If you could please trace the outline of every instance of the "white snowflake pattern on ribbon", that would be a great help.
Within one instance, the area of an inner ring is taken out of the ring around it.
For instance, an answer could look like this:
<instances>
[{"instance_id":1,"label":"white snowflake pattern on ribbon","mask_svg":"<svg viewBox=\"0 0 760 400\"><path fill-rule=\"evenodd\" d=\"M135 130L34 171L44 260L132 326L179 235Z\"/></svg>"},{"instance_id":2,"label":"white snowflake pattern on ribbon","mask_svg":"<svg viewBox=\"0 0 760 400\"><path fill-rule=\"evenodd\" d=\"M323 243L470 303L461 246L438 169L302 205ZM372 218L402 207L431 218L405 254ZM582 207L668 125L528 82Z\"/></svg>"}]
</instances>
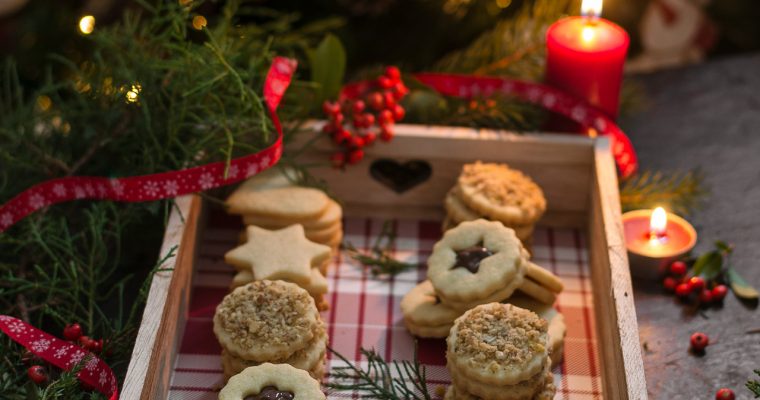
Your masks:
<instances>
[{"instance_id":1,"label":"white snowflake pattern on ribbon","mask_svg":"<svg viewBox=\"0 0 760 400\"><path fill-rule=\"evenodd\" d=\"M113 179L110 181L110 185L112 189L116 195L121 196L124 194L124 187L122 183L118 180L117 179Z\"/></svg>"},{"instance_id":2,"label":"white snowflake pattern on ribbon","mask_svg":"<svg viewBox=\"0 0 760 400\"><path fill-rule=\"evenodd\" d=\"M556 103L557 101L556 97L552 94L546 94L544 97L542 102L545 107L549 108L553 107Z\"/></svg>"},{"instance_id":3,"label":"white snowflake pattern on ribbon","mask_svg":"<svg viewBox=\"0 0 760 400\"><path fill-rule=\"evenodd\" d=\"M54 356L55 358L60 359L64 357L68 352L68 347L60 347L55 351Z\"/></svg>"},{"instance_id":4,"label":"white snowflake pattern on ribbon","mask_svg":"<svg viewBox=\"0 0 760 400\"><path fill-rule=\"evenodd\" d=\"M85 369L92 372L96 369L98 364L98 360L95 356L91 356L86 363L85 367L83 368Z\"/></svg>"},{"instance_id":5,"label":"white snowflake pattern on ribbon","mask_svg":"<svg viewBox=\"0 0 760 400\"><path fill-rule=\"evenodd\" d=\"M148 181L145 185L144 189L147 195L151 197L153 197L157 196L160 190L158 183L154 181Z\"/></svg>"},{"instance_id":6,"label":"white snowflake pattern on ribbon","mask_svg":"<svg viewBox=\"0 0 760 400\"><path fill-rule=\"evenodd\" d=\"M203 190L208 189L214 186L214 177L209 173L203 173L199 179L198 183Z\"/></svg>"},{"instance_id":7,"label":"white snowflake pattern on ribbon","mask_svg":"<svg viewBox=\"0 0 760 400\"><path fill-rule=\"evenodd\" d=\"M41 339L34 341L31 344L31 350L37 353L43 352L45 351L50 347L51 341L47 339Z\"/></svg>"},{"instance_id":8,"label":"white snowflake pattern on ribbon","mask_svg":"<svg viewBox=\"0 0 760 400\"><path fill-rule=\"evenodd\" d=\"M104 184L99 184L101 185L97 185L97 189L99 196L105 198L107 194L108 190L107 186Z\"/></svg>"},{"instance_id":9,"label":"white snowflake pattern on ribbon","mask_svg":"<svg viewBox=\"0 0 760 400\"><path fill-rule=\"evenodd\" d=\"M228 178L226 179L233 179L237 178L238 175L240 171L239 172L239 167L236 165L230 165L229 169L228 170Z\"/></svg>"},{"instance_id":10,"label":"white snowflake pattern on ribbon","mask_svg":"<svg viewBox=\"0 0 760 400\"><path fill-rule=\"evenodd\" d=\"M77 364L83 359L86 354L83 350L77 350L73 353L72 353L70 358L67 364L69 366L73 366Z\"/></svg>"},{"instance_id":11,"label":"white snowflake pattern on ribbon","mask_svg":"<svg viewBox=\"0 0 760 400\"><path fill-rule=\"evenodd\" d=\"M85 190L81 187L77 186L78 187L74 187L74 189L75 197L78 199L82 198L86 196Z\"/></svg>"},{"instance_id":12,"label":"white snowflake pattern on ribbon","mask_svg":"<svg viewBox=\"0 0 760 400\"><path fill-rule=\"evenodd\" d=\"M0 322L13 321L17 320L16 319L12 317L5 315L0 315Z\"/></svg>"},{"instance_id":13,"label":"white snowflake pattern on ribbon","mask_svg":"<svg viewBox=\"0 0 760 400\"><path fill-rule=\"evenodd\" d=\"M59 197L64 197L66 194L66 189L64 185L59 183L54 185L53 189L52 189L54 194Z\"/></svg>"},{"instance_id":14,"label":"white snowflake pattern on ribbon","mask_svg":"<svg viewBox=\"0 0 760 400\"><path fill-rule=\"evenodd\" d=\"M95 190L93 186L91 184L87 184L85 187L85 190L88 196L92 196L95 194Z\"/></svg>"},{"instance_id":15,"label":"white snowflake pattern on ribbon","mask_svg":"<svg viewBox=\"0 0 760 400\"><path fill-rule=\"evenodd\" d=\"M8 328L11 333L17 334L22 333L26 331L26 327L22 322L15 320L11 320L8 324Z\"/></svg>"},{"instance_id":16,"label":"white snowflake pattern on ribbon","mask_svg":"<svg viewBox=\"0 0 760 400\"><path fill-rule=\"evenodd\" d=\"M164 190L168 195L172 196L176 196L178 192L179 188L179 187L178 183L174 180L168 180L164 185Z\"/></svg>"},{"instance_id":17,"label":"white snowflake pattern on ribbon","mask_svg":"<svg viewBox=\"0 0 760 400\"><path fill-rule=\"evenodd\" d=\"M578 122L585 120L586 116L586 111L583 107L577 106L572 109L571 114L572 119Z\"/></svg>"},{"instance_id":18,"label":"white snowflake pattern on ribbon","mask_svg":"<svg viewBox=\"0 0 760 400\"><path fill-rule=\"evenodd\" d=\"M607 126L607 125L604 119L600 117L598 117L594 120L594 124L597 129L598 130L603 132L606 130Z\"/></svg>"},{"instance_id":19,"label":"white snowflake pattern on ribbon","mask_svg":"<svg viewBox=\"0 0 760 400\"><path fill-rule=\"evenodd\" d=\"M246 177L250 177L257 174L259 170L259 168L257 164L255 163L251 163L253 164L250 164L246 171Z\"/></svg>"},{"instance_id":20,"label":"white snowflake pattern on ribbon","mask_svg":"<svg viewBox=\"0 0 760 400\"><path fill-rule=\"evenodd\" d=\"M9 213L5 213L0 216L0 226L5 227L9 226L12 222L12 215Z\"/></svg>"},{"instance_id":21,"label":"white snowflake pattern on ribbon","mask_svg":"<svg viewBox=\"0 0 760 400\"><path fill-rule=\"evenodd\" d=\"M98 377L98 381L100 386L105 386L105 385L107 382L107 375L105 370L101 370Z\"/></svg>"},{"instance_id":22,"label":"white snowflake pattern on ribbon","mask_svg":"<svg viewBox=\"0 0 760 400\"><path fill-rule=\"evenodd\" d=\"M530 100L535 102L536 101L541 98L542 94L543 94L541 90L537 88L531 88L528 92L527 96Z\"/></svg>"},{"instance_id":23,"label":"white snowflake pattern on ribbon","mask_svg":"<svg viewBox=\"0 0 760 400\"><path fill-rule=\"evenodd\" d=\"M271 160L269 156L267 155L265 155L265 156L261 158L260 163L259 165L262 170L265 168L270 165Z\"/></svg>"},{"instance_id":24,"label":"white snowflake pattern on ribbon","mask_svg":"<svg viewBox=\"0 0 760 400\"><path fill-rule=\"evenodd\" d=\"M40 193L36 193L31 196L29 203L30 207L34 209L38 209L43 207L46 205L46 201L43 195L39 194Z\"/></svg>"}]
</instances>

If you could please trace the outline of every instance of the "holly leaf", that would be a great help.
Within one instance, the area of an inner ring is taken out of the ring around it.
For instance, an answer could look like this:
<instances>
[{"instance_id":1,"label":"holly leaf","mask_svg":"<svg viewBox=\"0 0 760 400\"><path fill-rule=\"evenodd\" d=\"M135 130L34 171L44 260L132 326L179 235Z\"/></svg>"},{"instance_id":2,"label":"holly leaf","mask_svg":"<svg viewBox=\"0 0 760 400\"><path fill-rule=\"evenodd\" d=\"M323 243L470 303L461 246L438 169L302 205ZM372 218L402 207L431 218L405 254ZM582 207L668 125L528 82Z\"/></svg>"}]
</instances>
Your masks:
<instances>
[{"instance_id":1,"label":"holly leaf","mask_svg":"<svg viewBox=\"0 0 760 400\"><path fill-rule=\"evenodd\" d=\"M698 276L702 275L707 281L708 278L713 278L720 273L723 260L722 254L717 251L712 251L703 254L697 259L692 268L692 272L694 276Z\"/></svg>"},{"instance_id":2,"label":"holly leaf","mask_svg":"<svg viewBox=\"0 0 760 400\"><path fill-rule=\"evenodd\" d=\"M727 271L730 286L736 296L744 300L757 300L759 296L758 291L753 287L742 277L732 268L728 268Z\"/></svg>"},{"instance_id":3,"label":"holly leaf","mask_svg":"<svg viewBox=\"0 0 760 400\"><path fill-rule=\"evenodd\" d=\"M326 99L337 98L343 82L346 65L346 55L345 50L340 40L335 36L331 34L327 34L314 51L310 52L309 56L311 65L311 80L319 84L321 89L319 105Z\"/></svg>"},{"instance_id":4,"label":"holly leaf","mask_svg":"<svg viewBox=\"0 0 760 400\"><path fill-rule=\"evenodd\" d=\"M733 250L733 246L723 241L715 241L715 245L718 250L726 254L730 254Z\"/></svg>"}]
</instances>

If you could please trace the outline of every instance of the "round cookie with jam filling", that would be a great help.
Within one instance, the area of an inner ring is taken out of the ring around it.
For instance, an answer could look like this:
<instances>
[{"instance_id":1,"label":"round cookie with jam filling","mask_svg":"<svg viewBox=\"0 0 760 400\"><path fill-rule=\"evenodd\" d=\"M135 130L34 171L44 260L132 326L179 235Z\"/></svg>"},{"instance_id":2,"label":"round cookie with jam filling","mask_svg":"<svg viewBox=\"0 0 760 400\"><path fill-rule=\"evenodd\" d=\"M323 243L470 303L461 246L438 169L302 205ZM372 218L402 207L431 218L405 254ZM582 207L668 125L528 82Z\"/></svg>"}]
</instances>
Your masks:
<instances>
[{"instance_id":1,"label":"round cookie with jam filling","mask_svg":"<svg viewBox=\"0 0 760 400\"><path fill-rule=\"evenodd\" d=\"M463 379L497 386L514 385L535 377L543 370L548 359L547 343L547 322L531 311L519 308L510 304L490 303L469 310L456 320L447 339L447 360L449 368Z\"/></svg>"},{"instance_id":2,"label":"round cookie with jam filling","mask_svg":"<svg viewBox=\"0 0 760 400\"><path fill-rule=\"evenodd\" d=\"M428 259L428 276L441 300L446 304L475 304L501 300L509 297L522 283L528 263L528 255L512 229L506 227L499 222L480 219L461 223L455 228L446 232L441 240L434 246L432 254ZM498 294L499 299L492 298Z\"/></svg>"},{"instance_id":3,"label":"round cookie with jam filling","mask_svg":"<svg viewBox=\"0 0 760 400\"><path fill-rule=\"evenodd\" d=\"M289 357L298 351L307 347L319 331L318 312L314 301L307 291L290 282L261 280L237 288L225 297L217 307L213 321L213 330L222 347L231 354L243 359L262 362Z\"/></svg>"},{"instance_id":4,"label":"round cookie with jam filling","mask_svg":"<svg viewBox=\"0 0 760 400\"><path fill-rule=\"evenodd\" d=\"M315 380L305 371L293 367L287 364L276 364L266 363L261 365L247 368L242 372L232 377L219 393L219 400L322 400L326 398L320 387L319 383Z\"/></svg>"}]
</instances>

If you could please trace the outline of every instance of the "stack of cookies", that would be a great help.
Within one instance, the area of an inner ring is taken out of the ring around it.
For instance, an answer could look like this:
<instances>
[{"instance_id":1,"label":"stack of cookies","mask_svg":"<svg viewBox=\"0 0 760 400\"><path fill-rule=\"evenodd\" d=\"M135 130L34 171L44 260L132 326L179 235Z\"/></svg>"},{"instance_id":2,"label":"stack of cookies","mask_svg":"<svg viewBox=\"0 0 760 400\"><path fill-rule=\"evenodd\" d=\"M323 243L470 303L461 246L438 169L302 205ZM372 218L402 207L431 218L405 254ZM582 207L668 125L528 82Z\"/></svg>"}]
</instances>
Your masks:
<instances>
[{"instance_id":1,"label":"stack of cookies","mask_svg":"<svg viewBox=\"0 0 760 400\"><path fill-rule=\"evenodd\" d=\"M240 287L228 294L218 306L213 319L213 330L222 348L222 365L226 380L249 367L265 363L286 364L307 371L315 380L321 380L325 372L325 358L327 342L326 330L312 298L305 290L290 282L265 280L251 283Z\"/></svg>"},{"instance_id":2,"label":"stack of cookies","mask_svg":"<svg viewBox=\"0 0 760 400\"><path fill-rule=\"evenodd\" d=\"M245 224L275 230L298 224L302 225L306 236L310 240L337 249L342 240L342 207L319 189L297 186L292 183L293 171L285 169L274 168L245 181L227 200L228 212L242 216Z\"/></svg>"},{"instance_id":3,"label":"stack of cookies","mask_svg":"<svg viewBox=\"0 0 760 400\"><path fill-rule=\"evenodd\" d=\"M548 345L547 322L532 312L509 304L489 303L469 310L456 320L447 339L447 366L452 379L452 384L447 391L445 399L520 400L548 400L553 398L555 391Z\"/></svg>"},{"instance_id":4,"label":"stack of cookies","mask_svg":"<svg viewBox=\"0 0 760 400\"><path fill-rule=\"evenodd\" d=\"M515 230L517 236L526 248L530 249L535 223L542 216L546 209L546 202L542 190L532 179L521 172L510 168L506 164L484 163L478 162L471 164L465 164L456 184L448 193L444 201L447 217L444 223L444 231L463 222L483 218L501 222L506 226Z\"/></svg>"},{"instance_id":5,"label":"stack of cookies","mask_svg":"<svg viewBox=\"0 0 760 400\"><path fill-rule=\"evenodd\" d=\"M428 279L413 289L402 299L401 306L405 323L410 332L420 337L446 337L457 317L466 311L483 304L508 300L517 290L551 307L562 288L562 283L556 276L530 262L528 254L513 230L504 226L501 222L479 219L461 223L455 228L448 230L440 241L436 243L428 260Z\"/></svg>"},{"instance_id":6,"label":"stack of cookies","mask_svg":"<svg viewBox=\"0 0 760 400\"><path fill-rule=\"evenodd\" d=\"M328 283L325 277L326 269L331 257L331 251L330 247L310 241L305 237L304 228L300 225L292 225L285 228L273 231L260 228L256 226L248 226L246 230L246 242L225 254L225 261L237 270L231 285L231 290L256 280L282 280L294 283L306 290L313 298L319 310L326 310L328 306L324 296L328 290Z\"/></svg>"}]
</instances>

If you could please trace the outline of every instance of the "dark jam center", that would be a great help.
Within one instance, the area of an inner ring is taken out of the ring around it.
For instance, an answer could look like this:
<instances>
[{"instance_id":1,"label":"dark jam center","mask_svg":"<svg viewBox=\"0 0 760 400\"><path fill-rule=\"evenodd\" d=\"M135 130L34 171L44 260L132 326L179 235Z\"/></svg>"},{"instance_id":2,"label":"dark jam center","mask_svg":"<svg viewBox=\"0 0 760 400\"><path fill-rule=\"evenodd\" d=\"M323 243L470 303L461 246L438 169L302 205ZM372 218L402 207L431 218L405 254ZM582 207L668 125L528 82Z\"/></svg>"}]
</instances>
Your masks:
<instances>
[{"instance_id":1,"label":"dark jam center","mask_svg":"<svg viewBox=\"0 0 760 400\"><path fill-rule=\"evenodd\" d=\"M261 390L259 394L246 396L243 400L294 400L294 393L286 391L282 391L277 388L273 386L266 386Z\"/></svg>"},{"instance_id":2,"label":"dark jam center","mask_svg":"<svg viewBox=\"0 0 760 400\"><path fill-rule=\"evenodd\" d=\"M494 253L484 247L482 242L478 244L461 250L456 251L456 260L452 269L457 268L465 268L473 274L478 272L481 261Z\"/></svg>"}]
</instances>

